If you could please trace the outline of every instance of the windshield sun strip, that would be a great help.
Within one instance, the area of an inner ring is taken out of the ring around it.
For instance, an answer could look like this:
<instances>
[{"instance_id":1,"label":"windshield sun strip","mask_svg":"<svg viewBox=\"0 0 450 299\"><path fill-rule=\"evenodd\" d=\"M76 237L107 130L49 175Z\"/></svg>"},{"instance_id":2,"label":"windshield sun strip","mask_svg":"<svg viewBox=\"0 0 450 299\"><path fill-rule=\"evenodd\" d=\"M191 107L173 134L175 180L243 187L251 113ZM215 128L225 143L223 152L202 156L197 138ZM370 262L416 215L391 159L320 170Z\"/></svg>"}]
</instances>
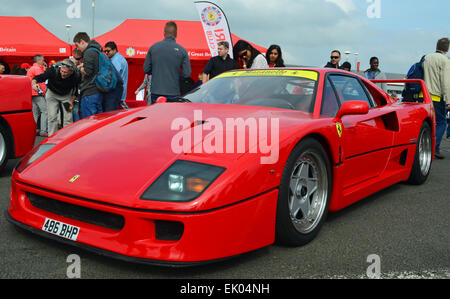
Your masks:
<instances>
[{"instance_id":1,"label":"windshield sun strip","mask_svg":"<svg viewBox=\"0 0 450 299\"><path fill-rule=\"evenodd\" d=\"M312 80L317 82L318 78L318 74L316 71L302 70L261 70L254 69L250 70L246 70L232 71L223 73L215 78L239 77L259 77L257 76L264 77L272 76L279 77L298 77Z\"/></svg>"}]
</instances>

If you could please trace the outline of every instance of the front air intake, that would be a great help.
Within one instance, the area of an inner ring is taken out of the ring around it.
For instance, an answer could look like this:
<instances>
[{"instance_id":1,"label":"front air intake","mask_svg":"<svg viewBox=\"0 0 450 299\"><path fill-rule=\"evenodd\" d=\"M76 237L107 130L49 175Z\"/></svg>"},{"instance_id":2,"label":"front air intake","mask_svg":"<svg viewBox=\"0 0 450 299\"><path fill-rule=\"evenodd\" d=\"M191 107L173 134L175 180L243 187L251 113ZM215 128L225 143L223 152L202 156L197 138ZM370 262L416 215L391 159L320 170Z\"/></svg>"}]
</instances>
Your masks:
<instances>
[{"instance_id":1,"label":"front air intake","mask_svg":"<svg viewBox=\"0 0 450 299\"><path fill-rule=\"evenodd\" d=\"M37 208L60 216L79 221L115 230L120 231L123 227L125 223L125 220L123 216L89 208L76 205L41 196L31 193L27 193L27 197L32 205Z\"/></svg>"},{"instance_id":2,"label":"front air intake","mask_svg":"<svg viewBox=\"0 0 450 299\"><path fill-rule=\"evenodd\" d=\"M182 236L184 231L184 227L183 223L179 222L169 221L155 220L155 236L157 240L170 241L178 241L180 240Z\"/></svg>"}]
</instances>

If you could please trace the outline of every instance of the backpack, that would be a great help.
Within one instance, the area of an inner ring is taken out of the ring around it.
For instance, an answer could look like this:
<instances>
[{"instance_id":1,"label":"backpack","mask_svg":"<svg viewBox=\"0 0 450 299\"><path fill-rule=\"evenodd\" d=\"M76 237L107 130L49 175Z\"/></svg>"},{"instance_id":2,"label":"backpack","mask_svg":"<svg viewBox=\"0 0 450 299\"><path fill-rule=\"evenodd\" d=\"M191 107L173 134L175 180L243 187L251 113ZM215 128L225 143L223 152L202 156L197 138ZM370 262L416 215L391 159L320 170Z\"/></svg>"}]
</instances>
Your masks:
<instances>
[{"instance_id":1,"label":"backpack","mask_svg":"<svg viewBox=\"0 0 450 299\"><path fill-rule=\"evenodd\" d=\"M120 79L117 71L113 65L111 61L106 55L95 48L91 48L99 53L99 70L97 75L95 76L94 81L99 91L103 93L109 93L115 89Z\"/></svg>"},{"instance_id":2,"label":"backpack","mask_svg":"<svg viewBox=\"0 0 450 299\"><path fill-rule=\"evenodd\" d=\"M420 83L406 83L405 85L405 89L403 90L402 95L405 101L417 101L419 97L419 95L422 91L422 87ZM419 79L423 80L424 78L424 74L423 63L425 59L425 55L424 55L419 62L418 62L411 66L406 76L406 79Z\"/></svg>"},{"instance_id":3,"label":"backpack","mask_svg":"<svg viewBox=\"0 0 450 299\"><path fill-rule=\"evenodd\" d=\"M113 65L112 69L115 74L117 78L117 83L115 88L110 90L109 92L105 92L104 94L103 103L103 111L105 112L119 109L119 106L123 108L124 109L128 109L128 108L124 102L121 102L122 95L124 86L123 85L123 81L120 74L117 70Z\"/></svg>"}]
</instances>

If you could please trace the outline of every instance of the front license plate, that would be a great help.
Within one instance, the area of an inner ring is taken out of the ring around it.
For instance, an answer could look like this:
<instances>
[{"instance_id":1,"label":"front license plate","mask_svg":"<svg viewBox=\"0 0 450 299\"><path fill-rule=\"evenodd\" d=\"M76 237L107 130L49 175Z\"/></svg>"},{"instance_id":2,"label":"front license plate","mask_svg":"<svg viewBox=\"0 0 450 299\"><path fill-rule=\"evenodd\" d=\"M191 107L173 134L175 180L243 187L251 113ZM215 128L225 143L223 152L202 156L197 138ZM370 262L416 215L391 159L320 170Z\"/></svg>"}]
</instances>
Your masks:
<instances>
[{"instance_id":1,"label":"front license plate","mask_svg":"<svg viewBox=\"0 0 450 299\"><path fill-rule=\"evenodd\" d=\"M74 241L76 241L81 228L74 226L61 222L52 219L46 218L46 219L42 228L42 230L55 235Z\"/></svg>"}]
</instances>

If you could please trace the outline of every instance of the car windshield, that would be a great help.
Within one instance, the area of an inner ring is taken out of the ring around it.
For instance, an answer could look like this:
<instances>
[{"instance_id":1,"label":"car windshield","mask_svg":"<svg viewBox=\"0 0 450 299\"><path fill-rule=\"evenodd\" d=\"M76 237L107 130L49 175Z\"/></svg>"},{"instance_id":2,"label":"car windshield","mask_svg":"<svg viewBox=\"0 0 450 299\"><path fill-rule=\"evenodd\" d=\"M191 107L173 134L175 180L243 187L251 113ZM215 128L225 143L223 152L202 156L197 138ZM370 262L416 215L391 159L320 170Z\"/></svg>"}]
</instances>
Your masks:
<instances>
[{"instance_id":1,"label":"car windshield","mask_svg":"<svg viewBox=\"0 0 450 299\"><path fill-rule=\"evenodd\" d=\"M198 88L183 96L183 98L195 103L208 103L258 106L297 110L307 112L312 112L314 105L314 99L316 92L318 75L315 71L283 70L263 70L253 71L234 71L225 73L202 85Z\"/></svg>"}]
</instances>

